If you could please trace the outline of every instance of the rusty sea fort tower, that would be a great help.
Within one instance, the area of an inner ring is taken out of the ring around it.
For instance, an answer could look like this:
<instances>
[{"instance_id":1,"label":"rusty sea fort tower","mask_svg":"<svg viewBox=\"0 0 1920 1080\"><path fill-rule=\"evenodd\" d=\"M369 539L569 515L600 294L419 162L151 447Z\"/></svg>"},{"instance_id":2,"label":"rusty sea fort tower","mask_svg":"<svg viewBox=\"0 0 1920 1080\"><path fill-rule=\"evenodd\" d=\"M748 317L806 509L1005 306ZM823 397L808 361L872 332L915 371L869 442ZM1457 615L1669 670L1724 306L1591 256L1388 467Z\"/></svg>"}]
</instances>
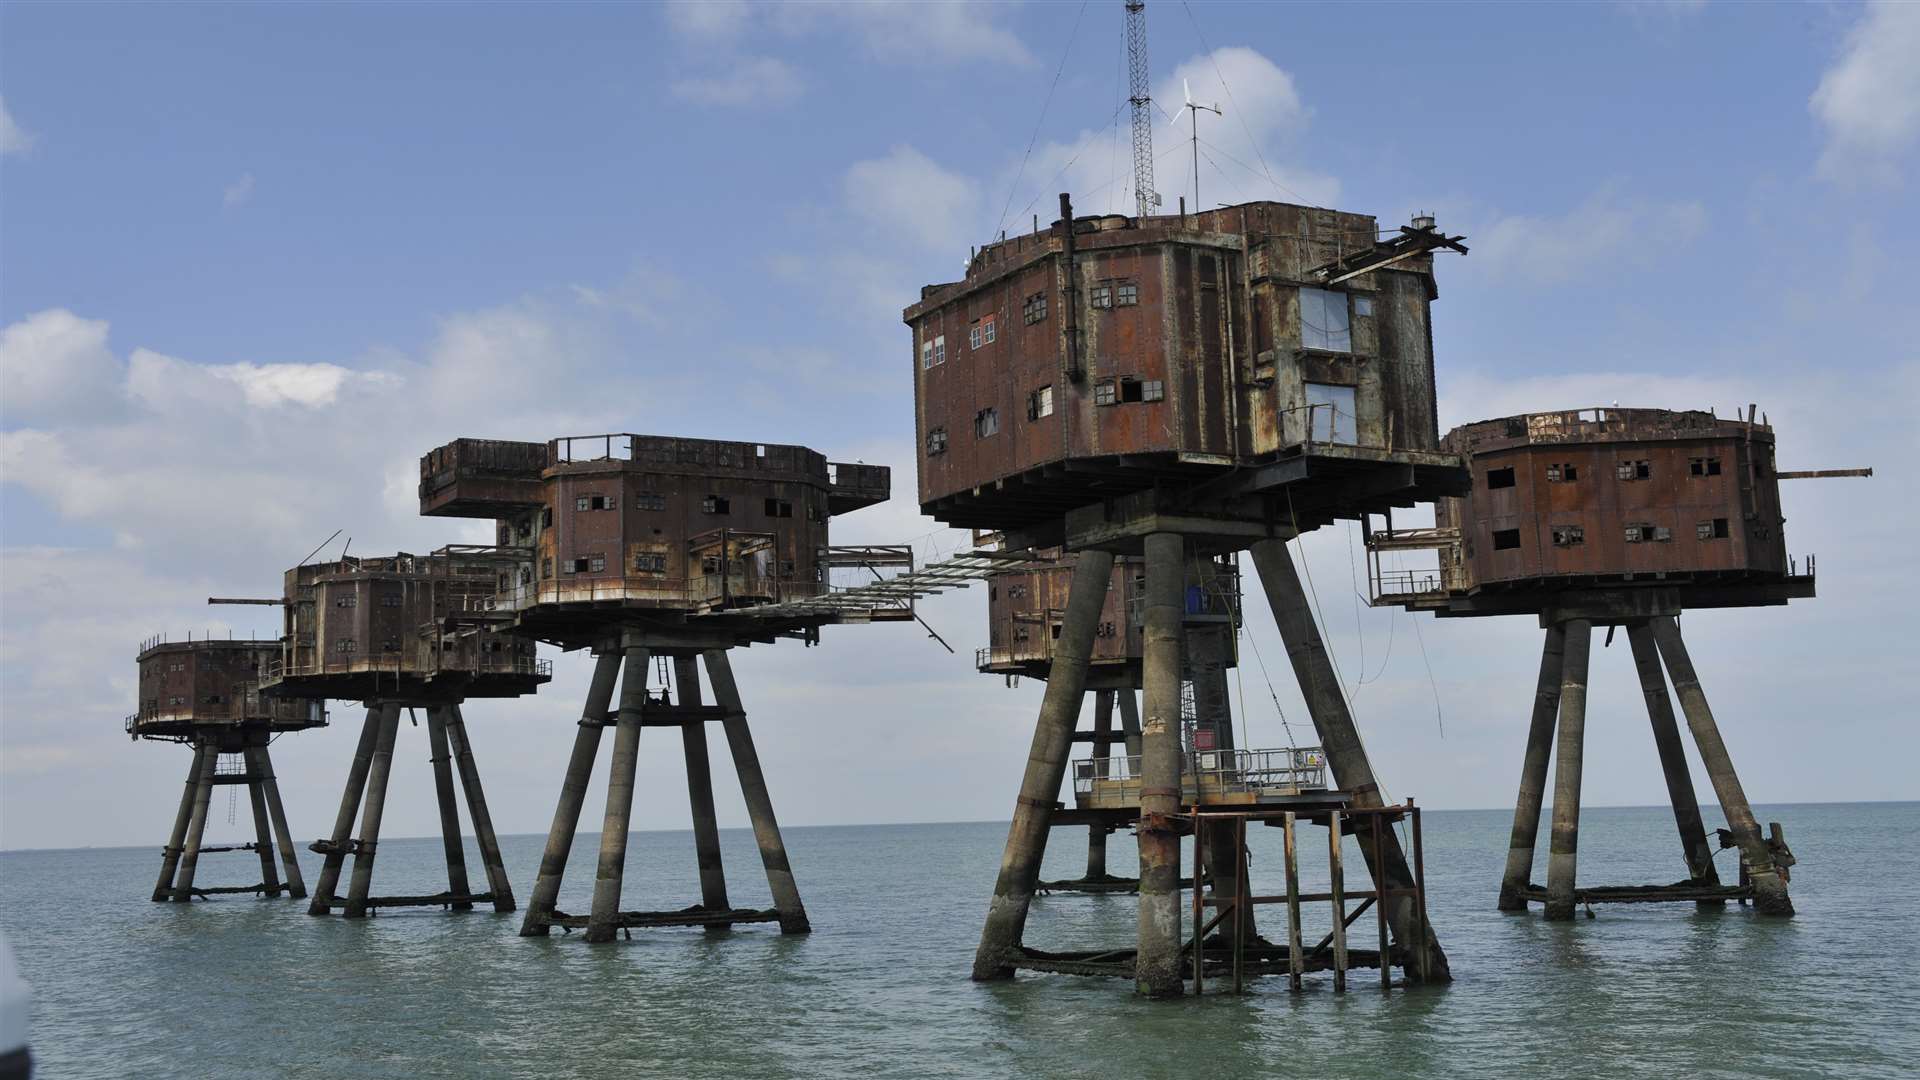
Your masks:
<instances>
[{"instance_id":1,"label":"rusty sea fort tower","mask_svg":"<svg viewBox=\"0 0 1920 1080\"><path fill-rule=\"evenodd\" d=\"M913 333L920 501L926 513L952 526L996 531L1006 553L1061 548L1076 555L1042 705L998 880L974 965L975 979L1009 978L1017 968L1130 977L1150 996L1184 993L1183 967L1204 975L1331 967L1343 983L1346 963L1398 966L1410 981L1447 981L1447 959L1427 919L1418 869L1418 818L1410 806L1386 806L1286 543L1325 523L1466 491L1468 473L1437 432L1428 304L1436 297L1432 253L1466 248L1426 219L1383 233L1369 216L1266 202L1174 216L1076 218L1065 195L1053 227L990 244L976 254L963 281L928 286L903 316ZM1139 773L1090 781L1134 820L1140 848L1138 937L1134 947L1065 955L1026 947L1022 937L1119 556L1143 562ZM1188 583L1209 559L1249 551L1284 639L1322 746L1272 752L1205 750L1183 718L1182 685L1197 653L1184 621ZM1376 908L1383 946L1371 956L1344 948L1345 900L1335 886L1334 955L1299 948L1298 889L1289 888L1288 948L1270 951L1253 937L1252 897L1244 890L1244 830L1250 820L1283 826L1291 840L1296 819L1347 828L1359 838L1373 889L1350 896ZM1178 862L1182 832L1198 832L1211 895L1196 898L1193 941L1182 943ZM1392 822L1412 818L1412 861Z\"/></svg>"},{"instance_id":2,"label":"rusty sea fort tower","mask_svg":"<svg viewBox=\"0 0 1920 1080\"><path fill-rule=\"evenodd\" d=\"M279 656L278 641L201 638L171 643L157 638L144 642L137 656L139 691L138 710L126 719L126 730L132 738L181 743L194 751L152 899L185 901L233 892L301 898L307 895L268 748L277 734L324 726L328 722L321 700L262 694L261 676ZM218 848L202 845L215 786L246 785L257 838L252 843ZM258 885L203 887L195 883L202 854L248 849L258 854L262 878ZM284 866L284 883L276 867L276 840L279 863Z\"/></svg>"}]
</instances>

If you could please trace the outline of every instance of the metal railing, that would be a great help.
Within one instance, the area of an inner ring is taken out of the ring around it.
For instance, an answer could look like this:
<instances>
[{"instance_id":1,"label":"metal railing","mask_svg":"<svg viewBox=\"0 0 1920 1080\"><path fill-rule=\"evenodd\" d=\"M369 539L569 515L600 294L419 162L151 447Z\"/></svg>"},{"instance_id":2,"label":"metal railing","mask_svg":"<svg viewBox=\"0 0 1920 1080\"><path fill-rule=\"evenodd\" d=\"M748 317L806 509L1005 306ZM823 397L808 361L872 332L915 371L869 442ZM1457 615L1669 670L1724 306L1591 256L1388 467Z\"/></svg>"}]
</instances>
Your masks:
<instances>
[{"instance_id":1,"label":"metal railing","mask_svg":"<svg viewBox=\"0 0 1920 1080\"><path fill-rule=\"evenodd\" d=\"M1184 753L1181 781L1183 802L1193 805L1224 801L1257 802L1264 797L1280 797L1327 790L1327 767L1321 747L1288 748L1249 750L1203 750ZM1105 808L1138 806L1142 788L1141 759L1136 756L1079 759L1073 762L1074 793L1078 805Z\"/></svg>"},{"instance_id":2,"label":"metal railing","mask_svg":"<svg viewBox=\"0 0 1920 1080\"><path fill-rule=\"evenodd\" d=\"M260 681L263 686L293 677L365 673L376 674L429 674L437 672L468 672L478 674L514 674L551 678L552 664L550 660L510 653L480 652L471 656L441 654L431 660L425 669L419 660L410 659L406 653L360 654L336 654L290 665L282 657L271 661L262 669Z\"/></svg>"},{"instance_id":3,"label":"metal railing","mask_svg":"<svg viewBox=\"0 0 1920 1080\"><path fill-rule=\"evenodd\" d=\"M1421 569L1417 570L1379 570L1375 576L1374 599L1389 595L1413 595L1442 591L1444 587L1443 574L1439 569Z\"/></svg>"}]
</instances>

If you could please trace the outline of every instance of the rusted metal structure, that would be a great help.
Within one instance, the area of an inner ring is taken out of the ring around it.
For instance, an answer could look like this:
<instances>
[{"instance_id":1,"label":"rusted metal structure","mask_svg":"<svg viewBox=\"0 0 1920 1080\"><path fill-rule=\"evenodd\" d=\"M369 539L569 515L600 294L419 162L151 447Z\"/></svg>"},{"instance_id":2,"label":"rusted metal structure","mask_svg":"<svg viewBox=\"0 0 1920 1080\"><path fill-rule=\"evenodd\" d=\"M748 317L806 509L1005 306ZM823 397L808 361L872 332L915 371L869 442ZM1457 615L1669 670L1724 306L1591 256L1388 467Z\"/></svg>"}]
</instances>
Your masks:
<instances>
[{"instance_id":1,"label":"rusted metal structure","mask_svg":"<svg viewBox=\"0 0 1920 1080\"><path fill-rule=\"evenodd\" d=\"M1473 477L1469 491L1438 501L1433 529L1367 531L1372 602L1451 617L1529 614L1539 618L1545 638L1499 908L1515 912L1541 901L1549 919L1570 919L1579 906L1602 902L1751 900L1760 914L1791 916L1787 869L1794 863L1778 823L1763 837L1680 634L1678 618L1685 608L1777 605L1814 595L1814 561L1788 557L1777 481L1786 476L1775 467L1775 433L1753 412L1728 420L1706 412L1612 407L1527 414L1468 424L1449 433L1446 445L1467 460ZM1687 879L1668 885L1581 888L1576 885L1577 840L1590 642L1595 627L1626 629L1678 826ZM1671 703L1669 677L1727 820L1720 847L1738 847L1741 869L1737 885L1719 881ZM1547 886L1530 881L1548 766L1558 742ZM1388 568L1400 553L1437 551L1437 568Z\"/></svg>"},{"instance_id":2,"label":"rusted metal structure","mask_svg":"<svg viewBox=\"0 0 1920 1080\"><path fill-rule=\"evenodd\" d=\"M1136 694L1142 683L1145 565L1135 557L1116 558L1088 664L1087 689L1095 693L1091 730L1075 730L1073 743L1091 743L1092 757L1074 764L1076 783L1098 774L1121 776L1142 751ZM1238 661L1233 640L1240 604L1237 567L1225 559L1198 560L1189 570L1184 611L1188 649L1182 677L1182 740L1187 749L1233 751L1235 742L1225 673ZM1023 676L1045 681L1051 670L1055 645L1063 628L1075 557L1050 549L1031 567L999 573L988 581L989 644L976 652L977 669L1013 680ZM1111 875L1107 865L1107 836L1133 823L1126 812L1078 806L1055 813L1050 827L1086 826L1089 831L1088 865L1082 878L1039 882L1040 892L1137 892L1138 878ZM1111 756L1115 746L1125 746L1122 758ZM1121 726L1113 726L1117 704Z\"/></svg>"},{"instance_id":3,"label":"rusted metal structure","mask_svg":"<svg viewBox=\"0 0 1920 1080\"><path fill-rule=\"evenodd\" d=\"M535 643L506 633L473 611L497 589L501 571L497 561L475 554L353 556L299 566L286 572L282 600L285 631L279 654L262 674L262 686L276 693L365 703L366 714L331 835L311 848L325 857L308 913L322 916L338 909L350 919L393 907L436 906L459 912L489 902L498 913L515 911L515 901L490 816L461 705L470 698L515 697L532 693L551 678L550 663L535 656ZM429 895L371 895L371 886L401 712L424 710L449 878L447 891ZM487 879L487 890L474 892L467 869L454 781L456 768ZM336 893L349 854L354 862L345 898Z\"/></svg>"},{"instance_id":4,"label":"rusted metal structure","mask_svg":"<svg viewBox=\"0 0 1920 1080\"><path fill-rule=\"evenodd\" d=\"M920 501L925 512L955 526L1002 530L1008 552L1060 547L1079 554L1026 773L973 976L1001 979L1042 959L1020 941L1088 675L1115 555L1143 556L1141 785L1136 820L1141 852L1139 941L1133 970L1139 990L1158 997L1183 993L1177 864L1183 816L1180 723L1184 584L1191 560L1249 550L1279 624L1337 784L1327 806L1378 809L1383 799L1285 543L1319 525L1465 490L1465 469L1438 441L1428 306L1435 296L1433 252L1466 249L1427 218L1383 234L1372 216L1264 202L1175 216L1075 218L1065 195L1052 228L990 244L975 255L963 281L928 286L903 318L913 332ZM1355 818L1395 941L1386 958L1413 979L1446 981L1446 957L1412 901L1412 874L1398 839L1375 818ZM1235 867L1215 856L1213 891L1231 890Z\"/></svg>"},{"instance_id":5,"label":"rusted metal structure","mask_svg":"<svg viewBox=\"0 0 1920 1080\"><path fill-rule=\"evenodd\" d=\"M552 927L584 928L587 941L607 941L636 927L777 922L785 934L810 930L728 656L734 647L789 638L814 643L826 624L912 620L914 597L981 578L1020 561L981 555L915 569L909 547L838 548L828 542L831 517L886 500L891 476L887 467L832 463L807 447L617 434L524 443L462 438L422 458L420 495L423 514L495 519L498 543L486 550L458 549L501 566L494 593L474 603L474 615L506 632L596 654L597 663L521 934L544 937ZM679 728L686 765L701 884L701 902L679 911L625 912L620 905L640 734L645 727ZM772 910L737 909L728 900L721 863L706 732L709 722L723 727L773 896ZM617 728L591 911L581 916L557 910L559 890L603 732ZM698 667L704 662L714 702L704 702ZM650 692L649 669L662 669Z\"/></svg>"},{"instance_id":6,"label":"rusted metal structure","mask_svg":"<svg viewBox=\"0 0 1920 1080\"><path fill-rule=\"evenodd\" d=\"M259 686L262 671L279 655L277 640L204 639L171 642L156 638L143 643L138 653L139 699L137 711L126 718L125 729L132 738L175 742L191 747L194 754L152 899L156 902L234 893L305 897L306 891L274 772L268 746L277 734L326 725L322 701L262 694ZM214 786L247 785L256 841L229 848L202 845ZM205 888L195 884L201 854L233 850L253 850L260 860L261 881L258 885ZM276 841L285 881L276 868Z\"/></svg>"}]
</instances>

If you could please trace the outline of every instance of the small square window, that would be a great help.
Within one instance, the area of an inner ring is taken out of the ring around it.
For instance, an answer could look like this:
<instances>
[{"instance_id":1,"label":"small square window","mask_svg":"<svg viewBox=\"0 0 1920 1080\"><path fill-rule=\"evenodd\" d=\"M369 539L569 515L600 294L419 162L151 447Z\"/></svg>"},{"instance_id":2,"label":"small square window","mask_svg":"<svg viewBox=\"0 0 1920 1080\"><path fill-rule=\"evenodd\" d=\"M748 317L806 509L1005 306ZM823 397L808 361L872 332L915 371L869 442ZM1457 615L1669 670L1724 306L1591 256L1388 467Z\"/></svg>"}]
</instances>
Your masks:
<instances>
[{"instance_id":1,"label":"small square window","mask_svg":"<svg viewBox=\"0 0 1920 1080\"><path fill-rule=\"evenodd\" d=\"M991 344L996 340L996 318L989 316L981 323L981 330L984 343Z\"/></svg>"},{"instance_id":2,"label":"small square window","mask_svg":"<svg viewBox=\"0 0 1920 1080\"><path fill-rule=\"evenodd\" d=\"M721 573L721 559L717 556L709 555L702 558L702 567L703 573L709 575Z\"/></svg>"},{"instance_id":3,"label":"small square window","mask_svg":"<svg viewBox=\"0 0 1920 1080\"><path fill-rule=\"evenodd\" d=\"M1512 466L1488 470L1486 474L1486 482L1488 489L1494 489L1511 488L1516 486L1515 470Z\"/></svg>"},{"instance_id":4,"label":"small square window","mask_svg":"<svg viewBox=\"0 0 1920 1080\"><path fill-rule=\"evenodd\" d=\"M1115 404L1117 400L1114 379L1105 379L1096 382L1094 390L1094 398L1096 406L1106 406Z\"/></svg>"},{"instance_id":5,"label":"small square window","mask_svg":"<svg viewBox=\"0 0 1920 1080\"><path fill-rule=\"evenodd\" d=\"M357 595L346 595L336 599L336 608L352 608L357 607Z\"/></svg>"},{"instance_id":6,"label":"small square window","mask_svg":"<svg viewBox=\"0 0 1920 1080\"><path fill-rule=\"evenodd\" d=\"M397 593L389 593L381 596L380 600L381 606L396 608L402 606L402 596Z\"/></svg>"},{"instance_id":7,"label":"small square window","mask_svg":"<svg viewBox=\"0 0 1920 1080\"><path fill-rule=\"evenodd\" d=\"M659 553L638 553L635 557L635 564L634 569L641 572L656 573L663 573L666 569L666 555Z\"/></svg>"},{"instance_id":8,"label":"small square window","mask_svg":"<svg viewBox=\"0 0 1920 1080\"><path fill-rule=\"evenodd\" d=\"M1143 400L1143 388L1142 381L1136 377L1122 377L1119 381L1119 400L1123 403L1136 403Z\"/></svg>"},{"instance_id":9,"label":"small square window","mask_svg":"<svg viewBox=\"0 0 1920 1080\"><path fill-rule=\"evenodd\" d=\"M1093 287L1090 292L1091 307L1098 309L1107 309L1113 307L1113 291L1110 285L1102 284Z\"/></svg>"},{"instance_id":10,"label":"small square window","mask_svg":"<svg viewBox=\"0 0 1920 1080\"><path fill-rule=\"evenodd\" d=\"M1696 457L1690 459L1689 472L1691 476L1710 476L1721 475L1721 463L1717 457Z\"/></svg>"},{"instance_id":11,"label":"small square window","mask_svg":"<svg viewBox=\"0 0 1920 1080\"><path fill-rule=\"evenodd\" d=\"M1030 393L1028 404L1028 420L1034 420L1053 415L1053 391L1050 384Z\"/></svg>"},{"instance_id":12,"label":"small square window","mask_svg":"<svg viewBox=\"0 0 1920 1080\"><path fill-rule=\"evenodd\" d=\"M1650 524L1636 523L1625 526L1625 541L1629 543L1637 543L1650 542L1656 539L1656 527Z\"/></svg>"},{"instance_id":13,"label":"small square window","mask_svg":"<svg viewBox=\"0 0 1920 1080\"><path fill-rule=\"evenodd\" d=\"M704 498L702 505L703 512L709 514L722 515L730 513L730 502L728 498L710 494Z\"/></svg>"},{"instance_id":14,"label":"small square window","mask_svg":"<svg viewBox=\"0 0 1920 1080\"><path fill-rule=\"evenodd\" d=\"M1649 479L1651 474L1650 463L1645 460L1624 460L1618 463L1616 470L1616 477L1621 480Z\"/></svg>"},{"instance_id":15,"label":"small square window","mask_svg":"<svg viewBox=\"0 0 1920 1080\"><path fill-rule=\"evenodd\" d=\"M1151 402L1164 400L1164 385L1162 380L1144 380L1141 385L1141 401L1146 402Z\"/></svg>"},{"instance_id":16,"label":"small square window","mask_svg":"<svg viewBox=\"0 0 1920 1080\"><path fill-rule=\"evenodd\" d=\"M976 415L974 424L976 437L988 437L998 433L998 426L997 409L989 408L979 411Z\"/></svg>"},{"instance_id":17,"label":"small square window","mask_svg":"<svg viewBox=\"0 0 1920 1080\"><path fill-rule=\"evenodd\" d=\"M791 518L793 514L793 506L790 500L771 498L766 498L765 503L765 515L772 518Z\"/></svg>"},{"instance_id":18,"label":"small square window","mask_svg":"<svg viewBox=\"0 0 1920 1080\"><path fill-rule=\"evenodd\" d=\"M945 428L934 428L927 433L926 440L926 451L929 456L942 454L947 450L948 436Z\"/></svg>"},{"instance_id":19,"label":"small square window","mask_svg":"<svg viewBox=\"0 0 1920 1080\"><path fill-rule=\"evenodd\" d=\"M1517 549L1521 547L1520 533L1518 529L1508 529L1504 530L1494 530L1491 535L1492 545L1495 550L1508 550Z\"/></svg>"},{"instance_id":20,"label":"small square window","mask_svg":"<svg viewBox=\"0 0 1920 1080\"><path fill-rule=\"evenodd\" d=\"M977 323L970 328L970 349L976 350L982 346L982 329Z\"/></svg>"},{"instance_id":21,"label":"small square window","mask_svg":"<svg viewBox=\"0 0 1920 1080\"><path fill-rule=\"evenodd\" d=\"M1033 294L1027 298L1023 306L1023 316L1025 323L1032 324L1045 320L1047 316L1047 296L1045 292Z\"/></svg>"},{"instance_id":22,"label":"small square window","mask_svg":"<svg viewBox=\"0 0 1920 1080\"><path fill-rule=\"evenodd\" d=\"M1373 302L1371 297L1356 294L1352 299L1353 315L1371 317L1373 313Z\"/></svg>"},{"instance_id":23,"label":"small square window","mask_svg":"<svg viewBox=\"0 0 1920 1080\"><path fill-rule=\"evenodd\" d=\"M595 555L590 557L587 561L587 570L590 572L600 572L605 570L605 560L604 556Z\"/></svg>"},{"instance_id":24,"label":"small square window","mask_svg":"<svg viewBox=\"0 0 1920 1080\"><path fill-rule=\"evenodd\" d=\"M1554 546L1567 547L1584 544L1584 529L1580 526L1556 526L1552 528Z\"/></svg>"},{"instance_id":25,"label":"small square window","mask_svg":"<svg viewBox=\"0 0 1920 1080\"><path fill-rule=\"evenodd\" d=\"M1114 302L1116 306L1131 306L1138 303L1138 290L1137 283L1132 281L1121 281L1115 287Z\"/></svg>"},{"instance_id":26,"label":"small square window","mask_svg":"<svg viewBox=\"0 0 1920 1080\"><path fill-rule=\"evenodd\" d=\"M349 654L355 652L357 647L355 639L349 638L337 639L337 651L343 654Z\"/></svg>"}]
</instances>

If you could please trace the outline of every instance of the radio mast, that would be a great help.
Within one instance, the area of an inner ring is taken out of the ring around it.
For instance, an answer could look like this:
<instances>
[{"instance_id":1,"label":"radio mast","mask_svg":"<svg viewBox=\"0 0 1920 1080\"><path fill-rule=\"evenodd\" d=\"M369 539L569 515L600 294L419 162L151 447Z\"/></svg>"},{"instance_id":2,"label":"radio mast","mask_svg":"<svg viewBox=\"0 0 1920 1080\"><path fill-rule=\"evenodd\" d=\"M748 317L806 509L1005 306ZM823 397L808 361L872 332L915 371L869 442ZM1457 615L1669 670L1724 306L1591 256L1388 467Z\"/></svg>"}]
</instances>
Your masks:
<instances>
[{"instance_id":1,"label":"radio mast","mask_svg":"<svg viewBox=\"0 0 1920 1080\"><path fill-rule=\"evenodd\" d=\"M1138 217L1151 216L1161 200L1155 188L1153 171L1154 161L1151 132L1152 122L1144 0L1125 0L1129 72L1134 180Z\"/></svg>"}]
</instances>

